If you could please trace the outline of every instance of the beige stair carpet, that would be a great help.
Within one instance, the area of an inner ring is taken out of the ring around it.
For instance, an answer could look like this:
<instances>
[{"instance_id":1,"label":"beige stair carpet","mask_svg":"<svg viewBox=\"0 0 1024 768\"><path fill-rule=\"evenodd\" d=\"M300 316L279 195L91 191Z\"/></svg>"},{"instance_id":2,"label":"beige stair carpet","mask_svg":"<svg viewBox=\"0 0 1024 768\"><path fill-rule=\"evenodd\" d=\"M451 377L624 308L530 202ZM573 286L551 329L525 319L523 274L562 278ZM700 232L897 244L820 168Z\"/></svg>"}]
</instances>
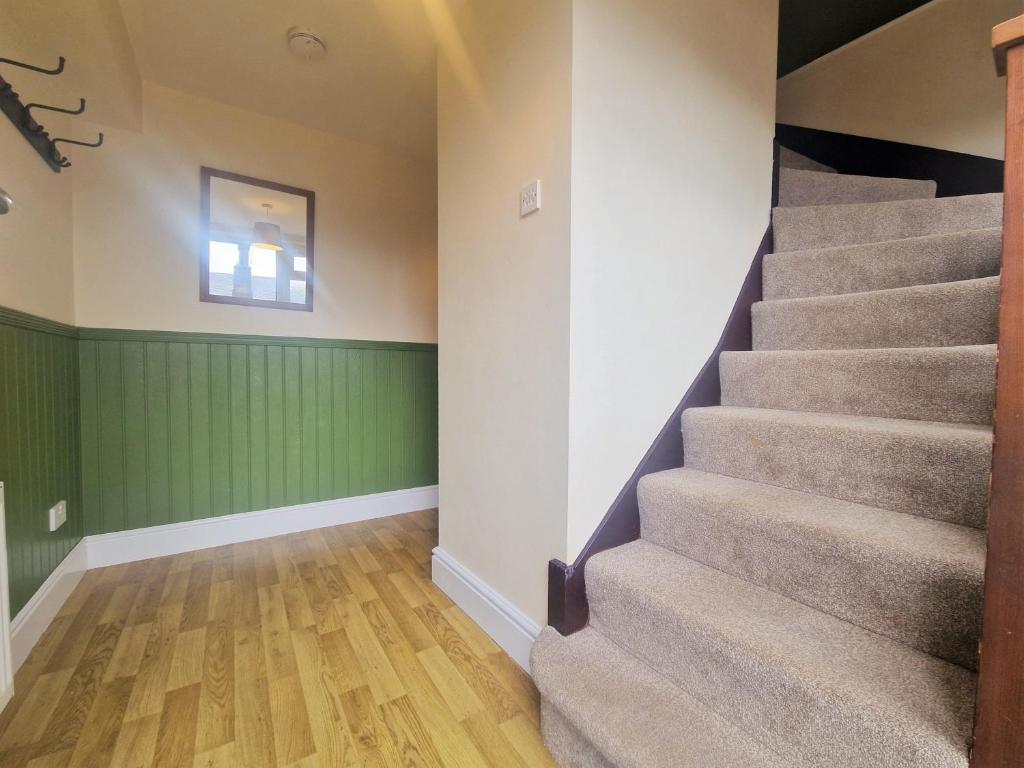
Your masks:
<instances>
[{"instance_id":1,"label":"beige stair carpet","mask_svg":"<svg viewBox=\"0 0 1024 768\"><path fill-rule=\"evenodd\" d=\"M764 766L870 768L967 768L977 662L990 462L1001 238L1001 195L936 199L933 182L845 176L784 149L779 206L774 213L775 251L764 263L764 300L752 308L754 351L723 353L720 363L723 405L683 413L685 467L644 477L638 488L641 540L592 557L585 572L592 619L587 629L565 639L548 628L533 647L533 672L543 700L542 727L551 753L568 768Z\"/></svg>"}]
</instances>

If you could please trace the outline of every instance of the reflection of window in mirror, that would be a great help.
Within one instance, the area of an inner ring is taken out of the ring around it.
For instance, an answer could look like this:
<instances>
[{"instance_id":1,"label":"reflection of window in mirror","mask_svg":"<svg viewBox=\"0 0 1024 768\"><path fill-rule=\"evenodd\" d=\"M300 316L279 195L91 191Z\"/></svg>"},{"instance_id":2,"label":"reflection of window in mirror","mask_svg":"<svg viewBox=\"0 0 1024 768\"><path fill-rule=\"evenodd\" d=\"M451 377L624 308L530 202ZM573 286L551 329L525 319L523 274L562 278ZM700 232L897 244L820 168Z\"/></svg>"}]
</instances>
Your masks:
<instances>
[{"instance_id":1,"label":"reflection of window in mirror","mask_svg":"<svg viewBox=\"0 0 1024 768\"><path fill-rule=\"evenodd\" d=\"M200 301L313 311L314 192L204 167L201 171Z\"/></svg>"}]
</instances>

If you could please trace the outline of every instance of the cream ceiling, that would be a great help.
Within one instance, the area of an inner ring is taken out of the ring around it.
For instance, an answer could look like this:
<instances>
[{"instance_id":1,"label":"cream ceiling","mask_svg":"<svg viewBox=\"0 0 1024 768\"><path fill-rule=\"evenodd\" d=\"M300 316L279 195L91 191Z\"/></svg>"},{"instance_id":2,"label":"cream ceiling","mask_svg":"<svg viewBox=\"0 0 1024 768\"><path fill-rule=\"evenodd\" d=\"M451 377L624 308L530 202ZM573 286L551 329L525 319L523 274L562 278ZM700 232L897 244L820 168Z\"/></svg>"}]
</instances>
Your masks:
<instances>
[{"instance_id":1,"label":"cream ceiling","mask_svg":"<svg viewBox=\"0 0 1024 768\"><path fill-rule=\"evenodd\" d=\"M64 76L52 78L8 67L2 69L27 99L74 106L79 95L89 98L88 118L98 123L138 130L141 126L141 81L145 80L419 157L433 157L436 143L436 40L441 36L449 45L457 35L450 18L465 0L1 0L0 55L50 66L61 53L69 60ZM286 31L293 25L309 28L325 39L329 53L317 63L298 60L287 50Z\"/></svg>"},{"instance_id":2,"label":"cream ceiling","mask_svg":"<svg viewBox=\"0 0 1024 768\"><path fill-rule=\"evenodd\" d=\"M179 0L120 0L125 22L143 79L345 136L384 145L407 154L430 156L435 152L435 39L428 10L454 4L451 0ZM303 62L287 49L286 32L293 24L309 28L325 40L329 54L319 62Z\"/></svg>"}]
</instances>

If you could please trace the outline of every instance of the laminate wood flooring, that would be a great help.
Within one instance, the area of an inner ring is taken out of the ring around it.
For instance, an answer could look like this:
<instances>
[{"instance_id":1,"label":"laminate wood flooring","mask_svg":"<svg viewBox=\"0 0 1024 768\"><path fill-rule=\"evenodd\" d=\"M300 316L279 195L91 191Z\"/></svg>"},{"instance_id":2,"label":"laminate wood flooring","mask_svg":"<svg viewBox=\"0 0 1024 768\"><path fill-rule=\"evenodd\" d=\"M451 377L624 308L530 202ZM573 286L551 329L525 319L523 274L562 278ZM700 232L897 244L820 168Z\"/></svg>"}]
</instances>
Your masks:
<instances>
[{"instance_id":1,"label":"laminate wood flooring","mask_svg":"<svg viewBox=\"0 0 1024 768\"><path fill-rule=\"evenodd\" d=\"M88 571L16 676L16 695L0 717L0 766L40 768L165 768L281 768L409 766L531 768L555 765L539 738L539 697L528 675L430 581L430 557L437 540L437 513L431 510Z\"/></svg>"}]
</instances>

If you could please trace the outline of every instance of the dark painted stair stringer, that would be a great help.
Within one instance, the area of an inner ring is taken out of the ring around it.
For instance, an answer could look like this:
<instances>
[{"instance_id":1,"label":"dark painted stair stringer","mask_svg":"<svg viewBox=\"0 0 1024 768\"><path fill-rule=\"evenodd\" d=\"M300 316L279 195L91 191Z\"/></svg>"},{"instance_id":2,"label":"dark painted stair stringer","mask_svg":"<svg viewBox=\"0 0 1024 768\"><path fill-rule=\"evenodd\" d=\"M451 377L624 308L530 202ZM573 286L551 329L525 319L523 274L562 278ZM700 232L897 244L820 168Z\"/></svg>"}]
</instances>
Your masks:
<instances>
[{"instance_id":1,"label":"dark painted stair stringer","mask_svg":"<svg viewBox=\"0 0 1024 768\"><path fill-rule=\"evenodd\" d=\"M722 351L749 351L752 345L751 324L751 306L762 299L762 265L764 256L771 252L773 237L770 225L762 239L719 341L701 370L583 549L572 565L556 559L549 561L548 623L564 635L578 631L586 625L589 615L584 578L585 565L590 556L639 538L640 530L637 484L642 476L681 466L683 462L683 440L679 426L682 413L685 409L719 404L721 399L719 361Z\"/></svg>"}]
</instances>

